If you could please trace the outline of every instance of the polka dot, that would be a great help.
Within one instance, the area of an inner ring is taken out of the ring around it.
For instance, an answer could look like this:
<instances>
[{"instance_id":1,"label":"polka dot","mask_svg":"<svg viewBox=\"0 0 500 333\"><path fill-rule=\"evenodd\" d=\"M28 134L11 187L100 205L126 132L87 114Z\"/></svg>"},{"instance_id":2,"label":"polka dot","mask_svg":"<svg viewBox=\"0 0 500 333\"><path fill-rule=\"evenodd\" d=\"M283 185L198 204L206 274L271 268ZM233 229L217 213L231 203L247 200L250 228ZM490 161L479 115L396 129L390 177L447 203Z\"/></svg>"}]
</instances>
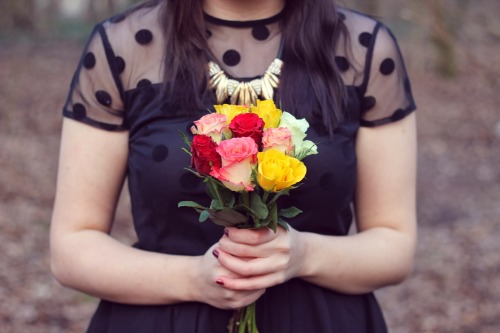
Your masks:
<instances>
[{"instance_id":1,"label":"polka dot","mask_svg":"<svg viewBox=\"0 0 500 333\"><path fill-rule=\"evenodd\" d=\"M328 191L332 191L332 189L334 189L336 184L335 175L334 177L333 173L325 173L327 174L323 174L320 178L320 186L323 190Z\"/></svg>"},{"instance_id":2,"label":"polka dot","mask_svg":"<svg viewBox=\"0 0 500 333\"><path fill-rule=\"evenodd\" d=\"M264 25L260 26L255 26L252 30L252 35L256 40L263 41L269 38L270 34L270 32L268 28Z\"/></svg>"},{"instance_id":3,"label":"polka dot","mask_svg":"<svg viewBox=\"0 0 500 333\"><path fill-rule=\"evenodd\" d=\"M115 56L115 68L118 72L120 75L125 69L126 65L124 59L121 57L117 56L116 58Z\"/></svg>"},{"instance_id":4,"label":"polka dot","mask_svg":"<svg viewBox=\"0 0 500 333\"><path fill-rule=\"evenodd\" d=\"M153 34L149 30L145 29L142 29L136 33L135 38L138 43L142 45L146 45L150 43L151 42L153 38Z\"/></svg>"},{"instance_id":5,"label":"polka dot","mask_svg":"<svg viewBox=\"0 0 500 333\"><path fill-rule=\"evenodd\" d=\"M208 29L206 29L205 34L207 39L211 37L212 36L212 32Z\"/></svg>"},{"instance_id":6,"label":"polka dot","mask_svg":"<svg viewBox=\"0 0 500 333\"><path fill-rule=\"evenodd\" d=\"M399 120L404 118L406 114L404 110L403 109L399 109L395 111L391 117L392 120L395 121Z\"/></svg>"},{"instance_id":7,"label":"polka dot","mask_svg":"<svg viewBox=\"0 0 500 333\"><path fill-rule=\"evenodd\" d=\"M140 80L137 84L137 88L144 88L148 87L152 85L151 81L147 79L144 79Z\"/></svg>"},{"instance_id":8,"label":"polka dot","mask_svg":"<svg viewBox=\"0 0 500 333\"><path fill-rule=\"evenodd\" d=\"M344 72L348 70L350 66L349 62L348 62L347 58L340 56L336 56L335 59L336 64L340 71Z\"/></svg>"},{"instance_id":9,"label":"polka dot","mask_svg":"<svg viewBox=\"0 0 500 333\"><path fill-rule=\"evenodd\" d=\"M395 69L395 65L394 60L390 59L392 58L387 58L381 63L380 68L380 72L384 75L390 75L394 70Z\"/></svg>"},{"instance_id":10,"label":"polka dot","mask_svg":"<svg viewBox=\"0 0 500 333\"><path fill-rule=\"evenodd\" d=\"M107 92L100 90L95 93L96 98L99 103L103 105L108 107L111 106L112 102L112 100L111 96Z\"/></svg>"},{"instance_id":11,"label":"polka dot","mask_svg":"<svg viewBox=\"0 0 500 333\"><path fill-rule=\"evenodd\" d=\"M80 103L76 103L78 104L74 104L73 109L73 114L76 119L81 119L86 117L86 109L84 105Z\"/></svg>"},{"instance_id":12,"label":"polka dot","mask_svg":"<svg viewBox=\"0 0 500 333\"><path fill-rule=\"evenodd\" d=\"M368 111L374 107L376 103L376 99L372 96L367 96L365 97L364 97L361 103L361 107L363 112L364 112Z\"/></svg>"},{"instance_id":13,"label":"polka dot","mask_svg":"<svg viewBox=\"0 0 500 333\"><path fill-rule=\"evenodd\" d=\"M180 179L180 183L183 188L187 190L193 190L199 187L201 183L202 182L200 178L189 172L188 172L184 174L183 174Z\"/></svg>"},{"instance_id":14,"label":"polka dot","mask_svg":"<svg viewBox=\"0 0 500 333\"><path fill-rule=\"evenodd\" d=\"M145 86L141 88L140 97L142 103L147 104L151 102L155 99L156 95L156 92L154 88L150 85L149 86Z\"/></svg>"},{"instance_id":15,"label":"polka dot","mask_svg":"<svg viewBox=\"0 0 500 333\"><path fill-rule=\"evenodd\" d=\"M369 47L372 38L372 34L371 34L367 32L364 32L360 34L358 39L361 45L365 47Z\"/></svg>"},{"instance_id":16,"label":"polka dot","mask_svg":"<svg viewBox=\"0 0 500 333\"><path fill-rule=\"evenodd\" d=\"M88 52L84 57L83 61L83 65L86 69L90 69L94 68L96 64L96 60L95 56L92 52Z\"/></svg>"},{"instance_id":17,"label":"polka dot","mask_svg":"<svg viewBox=\"0 0 500 333\"><path fill-rule=\"evenodd\" d=\"M110 22L114 24L121 22L124 20L125 20L126 16L125 14L121 14L117 15L110 19Z\"/></svg>"},{"instance_id":18,"label":"polka dot","mask_svg":"<svg viewBox=\"0 0 500 333\"><path fill-rule=\"evenodd\" d=\"M223 61L226 65L230 66L234 66L238 64L240 62L241 58L240 54L235 50L229 50L225 52L223 56Z\"/></svg>"},{"instance_id":19,"label":"polka dot","mask_svg":"<svg viewBox=\"0 0 500 333\"><path fill-rule=\"evenodd\" d=\"M153 149L152 156L153 160L156 162L160 162L166 159L168 155L168 149L166 146L162 145L158 145Z\"/></svg>"},{"instance_id":20,"label":"polka dot","mask_svg":"<svg viewBox=\"0 0 500 333\"><path fill-rule=\"evenodd\" d=\"M156 91L153 86L151 81L147 79L141 79L137 84L137 89L140 89L139 96L140 100L141 98L141 103L149 104L153 99L154 100L156 96Z\"/></svg>"}]
</instances>

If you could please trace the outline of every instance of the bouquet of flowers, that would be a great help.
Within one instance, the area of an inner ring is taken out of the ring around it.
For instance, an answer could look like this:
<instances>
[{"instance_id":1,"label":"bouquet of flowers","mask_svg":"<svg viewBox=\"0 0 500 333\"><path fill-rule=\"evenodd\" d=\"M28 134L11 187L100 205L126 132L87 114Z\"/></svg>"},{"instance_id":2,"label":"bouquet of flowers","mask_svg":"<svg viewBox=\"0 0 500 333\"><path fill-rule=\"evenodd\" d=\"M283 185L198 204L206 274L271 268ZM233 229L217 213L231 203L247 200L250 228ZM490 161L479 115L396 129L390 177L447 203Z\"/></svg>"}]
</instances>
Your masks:
<instances>
[{"instance_id":1,"label":"bouquet of flowers","mask_svg":"<svg viewBox=\"0 0 500 333\"><path fill-rule=\"evenodd\" d=\"M195 122L191 130L194 136L191 142L184 134L184 139L189 147L186 151L191 155L191 167L187 169L205 180L207 194L212 198L209 208L192 201L180 201L178 207L191 207L199 213L199 221L203 222L209 219L218 225L254 229L266 227L276 231L279 224L287 230L286 219L296 217L301 212L297 207L278 208L277 199L297 187L299 182L304 179L307 169L302 160L307 156L317 153L317 147L313 142L304 139L309 125L305 119L297 119L292 115L277 108L272 100L258 101L256 105L247 106L233 105L215 105L216 112L205 115ZM228 326L229 332L254 333L258 332L255 322L255 303L239 311Z\"/></svg>"}]
</instances>

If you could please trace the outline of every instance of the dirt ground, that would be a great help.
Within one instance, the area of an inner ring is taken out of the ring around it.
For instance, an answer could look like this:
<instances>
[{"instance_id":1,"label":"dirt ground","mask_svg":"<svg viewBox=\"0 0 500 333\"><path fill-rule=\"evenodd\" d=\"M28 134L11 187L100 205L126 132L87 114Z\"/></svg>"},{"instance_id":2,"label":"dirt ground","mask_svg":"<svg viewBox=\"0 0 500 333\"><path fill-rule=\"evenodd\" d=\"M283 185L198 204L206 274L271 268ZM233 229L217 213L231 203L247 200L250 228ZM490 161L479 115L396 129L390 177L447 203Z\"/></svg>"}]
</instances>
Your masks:
<instances>
[{"instance_id":1,"label":"dirt ground","mask_svg":"<svg viewBox=\"0 0 500 333\"><path fill-rule=\"evenodd\" d=\"M402 44L407 61L418 106L419 142L418 202L419 230L418 247L414 271L403 285L386 288L377 292L392 333L436 332L443 333L496 333L500 328L500 164L500 64L498 39L491 37L458 52L457 62L460 74L455 78L444 79L433 72L426 51L409 44ZM62 287L50 276L48 250L49 224L54 194L61 119L60 110L82 46L80 42L59 40L21 41L0 43L0 331L6 333L74 333L83 332L96 304L95 299ZM118 213L115 234L125 242L131 241L127 202L125 198Z\"/></svg>"}]
</instances>

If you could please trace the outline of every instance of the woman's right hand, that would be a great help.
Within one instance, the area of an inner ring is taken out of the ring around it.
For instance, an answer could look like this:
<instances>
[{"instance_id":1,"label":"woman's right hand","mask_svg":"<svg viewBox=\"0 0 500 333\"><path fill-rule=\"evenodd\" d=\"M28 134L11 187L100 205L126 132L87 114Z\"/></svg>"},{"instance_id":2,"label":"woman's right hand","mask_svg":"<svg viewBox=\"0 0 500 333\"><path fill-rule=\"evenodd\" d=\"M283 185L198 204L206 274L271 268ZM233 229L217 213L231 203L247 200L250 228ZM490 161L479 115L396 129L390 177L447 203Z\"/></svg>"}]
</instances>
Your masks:
<instances>
[{"instance_id":1,"label":"woman's right hand","mask_svg":"<svg viewBox=\"0 0 500 333\"><path fill-rule=\"evenodd\" d=\"M226 289L217 282L217 277L226 276L236 278L241 277L221 266L214 254L214 250L219 246L217 242L202 256L198 257L199 261L195 273L196 275L193 280L195 281L194 297L196 301L206 303L221 309L236 309L241 308L254 302L264 294L265 289L247 290L243 291Z\"/></svg>"}]
</instances>

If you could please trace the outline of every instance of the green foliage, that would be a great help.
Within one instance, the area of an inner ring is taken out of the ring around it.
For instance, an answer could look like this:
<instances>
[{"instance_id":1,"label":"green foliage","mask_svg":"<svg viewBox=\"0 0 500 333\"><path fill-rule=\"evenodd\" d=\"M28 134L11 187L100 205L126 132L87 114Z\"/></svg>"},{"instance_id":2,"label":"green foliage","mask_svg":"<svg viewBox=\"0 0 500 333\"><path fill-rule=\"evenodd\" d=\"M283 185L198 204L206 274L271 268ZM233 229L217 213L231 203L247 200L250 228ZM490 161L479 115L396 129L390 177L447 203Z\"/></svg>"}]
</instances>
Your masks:
<instances>
[{"instance_id":1,"label":"green foliage","mask_svg":"<svg viewBox=\"0 0 500 333\"><path fill-rule=\"evenodd\" d=\"M210 207L205 207L193 201L182 201L178 203L178 207L186 207L195 209L199 214L199 221L204 222L209 219L216 224L221 226L253 229L257 229L266 227L276 232L279 225L288 230L288 225L284 218L288 219L293 218L303 212L295 207L291 207L284 209L278 209L277 199L283 195L288 195L291 188L275 193L265 192L259 187L250 192L234 192L228 189L219 181L211 177L201 175L195 171L187 169L194 174L204 179L206 186L206 191L211 199Z\"/></svg>"}]
</instances>

